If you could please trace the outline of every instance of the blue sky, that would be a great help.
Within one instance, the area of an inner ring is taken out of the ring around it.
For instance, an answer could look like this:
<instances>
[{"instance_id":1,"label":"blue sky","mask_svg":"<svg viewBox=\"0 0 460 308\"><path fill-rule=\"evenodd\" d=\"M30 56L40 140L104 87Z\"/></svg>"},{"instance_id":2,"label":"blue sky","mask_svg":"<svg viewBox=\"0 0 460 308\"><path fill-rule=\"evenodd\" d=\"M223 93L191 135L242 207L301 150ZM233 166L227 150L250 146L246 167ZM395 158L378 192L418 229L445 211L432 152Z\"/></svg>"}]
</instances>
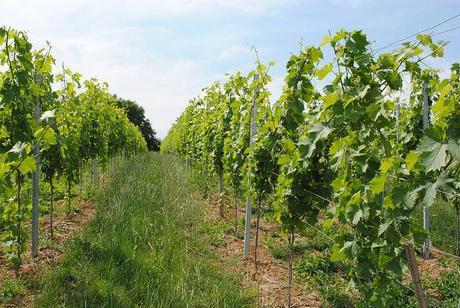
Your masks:
<instances>
[{"instance_id":1,"label":"blue sky","mask_svg":"<svg viewBox=\"0 0 460 308\"><path fill-rule=\"evenodd\" d=\"M329 30L333 32L343 27L348 30L361 29L380 47L438 23L460 13L460 0L390 1L350 0L299 0L283 1L261 0L215 0L125 1L119 0L105 1L83 0L67 1L51 0L31 1L11 1L0 2L0 22L6 25L29 31L29 37L39 48L48 39L53 46L53 52L59 64L63 62L73 70L81 72L87 79L93 76L109 83L112 92L125 98L134 99L145 108L147 115L160 137L164 137L171 124L184 108L188 100L199 94L201 89L215 80L222 80L226 72L247 71L253 69L255 58L250 46L254 46L259 50L261 61L275 60L276 66L271 70L273 101L280 95L284 75L285 65L290 53L298 51L300 39L306 45L317 45ZM460 28L434 37L450 41L444 60L429 62L432 66L447 69L451 62L460 62ZM432 30L438 32L460 26L460 17Z\"/></svg>"}]
</instances>

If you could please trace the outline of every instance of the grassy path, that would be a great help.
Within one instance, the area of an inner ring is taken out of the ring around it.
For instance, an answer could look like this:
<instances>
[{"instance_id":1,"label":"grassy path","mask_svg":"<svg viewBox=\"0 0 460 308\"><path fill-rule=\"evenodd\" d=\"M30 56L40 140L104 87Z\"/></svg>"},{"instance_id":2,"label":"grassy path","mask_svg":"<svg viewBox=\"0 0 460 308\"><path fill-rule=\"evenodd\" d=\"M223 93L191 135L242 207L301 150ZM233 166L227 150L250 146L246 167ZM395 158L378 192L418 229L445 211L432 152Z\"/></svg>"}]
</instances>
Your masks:
<instances>
[{"instance_id":1,"label":"grassy path","mask_svg":"<svg viewBox=\"0 0 460 308\"><path fill-rule=\"evenodd\" d=\"M237 277L223 273L218 269L219 263L216 255L210 249L209 241L201 230L200 224L202 211L199 201L194 198L192 193L193 189L183 165L173 158L159 154L148 154L127 163L120 169L97 199L96 218L87 226L82 234L69 243L65 257L55 269L44 277L42 287L42 294L36 303L41 307L73 306L82 307L132 307L136 306L159 307L242 307L251 305L251 299L241 288Z\"/></svg>"}]
</instances>

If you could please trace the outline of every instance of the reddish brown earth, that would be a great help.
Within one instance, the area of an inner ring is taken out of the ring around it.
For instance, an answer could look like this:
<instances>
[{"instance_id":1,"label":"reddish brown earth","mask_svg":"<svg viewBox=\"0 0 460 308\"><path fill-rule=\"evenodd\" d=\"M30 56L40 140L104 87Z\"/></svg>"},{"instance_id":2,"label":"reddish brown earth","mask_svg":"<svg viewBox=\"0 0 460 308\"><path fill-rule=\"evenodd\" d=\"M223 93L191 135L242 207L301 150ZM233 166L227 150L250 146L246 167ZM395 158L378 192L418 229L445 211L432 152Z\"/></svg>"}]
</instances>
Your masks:
<instances>
[{"instance_id":1,"label":"reddish brown earth","mask_svg":"<svg viewBox=\"0 0 460 308\"><path fill-rule=\"evenodd\" d=\"M210 247L217 252L221 262L221 267L224 271L235 272L240 275L242 285L249 290L254 290L257 295L257 307L287 307L288 290L287 286L288 270L288 262L274 258L268 249L263 244L268 234L280 228L275 224L269 224L262 219L259 233L258 272L255 274L254 257L254 226L252 230L251 251L248 259L243 261L243 239L237 237L231 232L225 232L222 245ZM49 226L47 217L41 217L40 228L45 235L42 241L47 240L45 245L40 246L39 257L33 260L30 256L30 244L23 256L23 264L18 271L8 264L0 257L0 286L3 280L19 277L31 284L22 295L9 302L4 304L4 307L32 307L38 291L32 285L38 283L41 275L45 270L56 265L63 255L63 245L67 240L81 231L84 225L94 217L94 207L90 202L81 200L74 201L79 205L80 211L69 216L65 215L54 218L54 236L52 240L47 235ZM292 307L322 307L321 298L319 292L303 286L294 279L292 290ZM225 222L233 222L235 218L235 210L231 208L232 200L224 200L225 208L225 218L219 217L217 195L212 195L209 202L202 202L207 211L205 216L209 224L219 224ZM436 278L446 269L438 263L441 254L434 252L431 260L418 259L419 270L422 277ZM244 216L244 208L240 207L238 211L239 218ZM426 291L436 298L436 293L431 290ZM410 279L409 273L406 274L405 281ZM57 206L64 207L63 203ZM293 256L298 259L301 256Z\"/></svg>"},{"instance_id":2,"label":"reddish brown earth","mask_svg":"<svg viewBox=\"0 0 460 308\"><path fill-rule=\"evenodd\" d=\"M224 269L229 260L233 263L230 269L225 269L231 272L236 272L240 274L242 278L241 282L244 287L256 291L257 295L257 307L287 307L288 290L287 286L288 272L288 262L277 259L272 256L268 248L264 247L263 243L265 238L270 232L280 228L274 224L269 224L261 219L259 235L258 271L255 275L254 257L254 239L255 225L251 230L251 247L249 259L243 262L243 256L244 240L235 236L232 232L226 232L224 236L223 244L216 247L212 247L222 259ZM323 307L319 292L302 286L294 277L292 289L292 307ZM228 199L224 200L225 208L225 217L219 217L218 204L218 196L213 194L205 205L207 213L206 214L209 223L221 223L235 220L235 213L233 200ZM422 278L435 279L443 272L449 270L439 260L444 256L437 251L432 251L432 259L426 260L418 256L417 261L420 275ZM424 291L436 298L438 294L433 290L429 289ZM238 218L244 217L244 208L240 207L238 211ZM403 280L408 283L411 278L410 273L407 273ZM301 256L294 256L295 259Z\"/></svg>"},{"instance_id":3,"label":"reddish brown earth","mask_svg":"<svg viewBox=\"0 0 460 308\"><path fill-rule=\"evenodd\" d=\"M0 257L0 286L5 279L21 278L31 284L35 284L39 282L40 276L47 268L51 267L57 263L63 255L63 244L71 237L79 233L84 225L94 217L94 208L91 202L83 200L75 200L74 202L78 204L79 211L70 215L56 216L53 225L54 235L51 240L48 233L49 225L47 216L41 217L40 222L40 228L42 236L41 241L46 241L46 245L40 245L39 254L38 258L32 258L30 253L31 247L29 242L27 250L23 255L23 263L18 271L11 265L6 263L4 259ZM31 286L30 288L26 288L25 293L11 301L4 304L4 307L32 307L37 290ZM57 203L56 207L64 207L65 205Z\"/></svg>"},{"instance_id":4,"label":"reddish brown earth","mask_svg":"<svg viewBox=\"0 0 460 308\"><path fill-rule=\"evenodd\" d=\"M262 244L269 232L280 227L274 224L269 224L262 220L260 223L258 257L258 270L257 274L255 273L254 258L254 227L252 227L250 257L244 262L243 257L244 240L238 238L231 234L225 234L223 244L213 248L225 262L229 261L236 263L228 271L232 272L237 271L242 277L242 285L249 289L255 290L257 294L257 306L262 307L287 307L288 291L288 262L276 259L271 254L269 250ZM305 289L294 280L292 290L292 307L323 307L318 291ZM211 196L210 201L207 205L207 217L210 223L222 223L222 221L233 221L235 218L235 210L228 207L226 209L224 218L218 217L217 204L217 196ZM239 208L238 217L243 217L244 213L244 208ZM230 200L226 200L225 204L231 204Z\"/></svg>"}]
</instances>

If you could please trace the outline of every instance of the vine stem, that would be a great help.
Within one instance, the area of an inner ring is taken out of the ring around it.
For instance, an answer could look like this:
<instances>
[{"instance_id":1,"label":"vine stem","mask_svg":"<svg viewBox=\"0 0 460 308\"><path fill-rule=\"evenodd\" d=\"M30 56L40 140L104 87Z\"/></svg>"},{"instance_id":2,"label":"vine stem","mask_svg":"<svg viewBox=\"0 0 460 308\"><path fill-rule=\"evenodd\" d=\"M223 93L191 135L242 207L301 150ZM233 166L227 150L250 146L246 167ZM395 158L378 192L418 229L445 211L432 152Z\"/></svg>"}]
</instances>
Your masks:
<instances>
[{"instance_id":1,"label":"vine stem","mask_svg":"<svg viewBox=\"0 0 460 308\"><path fill-rule=\"evenodd\" d=\"M235 235L238 236L238 200L236 196L234 196L235 210Z\"/></svg>"},{"instance_id":2,"label":"vine stem","mask_svg":"<svg viewBox=\"0 0 460 308\"><path fill-rule=\"evenodd\" d=\"M18 185L17 192L17 196L18 214L18 218L17 225L18 229L17 240L17 259L18 257L17 264L17 268L18 270L22 262L21 257L21 247L22 243L21 230L21 223L22 219L21 210L21 187L22 181L21 176L19 170L17 172L17 187Z\"/></svg>"},{"instance_id":3,"label":"vine stem","mask_svg":"<svg viewBox=\"0 0 460 308\"><path fill-rule=\"evenodd\" d=\"M218 185L219 191L218 207L219 209L219 215L222 219L224 217L224 213L223 198L224 189L223 188L223 180L224 182L223 175L223 171L222 169L219 173L219 187Z\"/></svg>"},{"instance_id":4,"label":"vine stem","mask_svg":"<svg viewBox=\"0 0 460 308\"><path fill-rule=\"evenodd\" d=\"M456 250L457 256L459 256L460 258L460 203L460 198L457 198L455 206L456 212L456 238L457 242L456 244L457 252Z\"/></svg>"},{"instance_id":5,"label":"vine stem","mask_svg":"<svg viewBox=\"0 0 460 308\"><path fill-rule=\"evenodd\" d=\"M258 243L259 235L260 215L260 209L261 211L260 203L261 205L260 197L258 197L257 206L257 211L256 226L256 230L254 248L254 264L255 268L254 279L257 274L258 272Z\"/></svg>"},{"instance_id":6,"label":"vine stem","mask_svg":"<svg viewBox=\"0 0 460 308\"><path fill-rule=\"evenodd\" d=\"M80 162L78 167L79 171L79 193L82 194L83 188L83 178L82 163Z\"/></svg>"},{"instance_id":7,"label":"vine stem","mask_svg":"<svg viewBox=\"0 0 460 308\"><path fill-rule=\"evenodd\" d=\"M69 216L71 212L71 182L69 178L68 180L68 199L67 210Z\"/></svg>"},{"instance_id":8,"label":"vine stem","mask_svg":"<svg viewBox=\"0 0 460 308\"><path fill-rule=\"evenodd\" d=\"M294 234L294 230L295 229L291 228L288 241L289 241L289 260L288 279L288 308L292 307L292 277L293 253L294 241L295 239Z\"/></svg>"},{"instance_id":9,"label":"vine stem","mask_svg":"<svg viewBox=\"0 0 460 308\"><path fill-rule=\"evenodd\" d=\"M54 204L53 206L54 198L54 189L53 180L53 176L51 176L50 179L50 215L49 219L50 225L49 230L51 240L53 237L53 218Z\"/></svg>"}]
</instances>

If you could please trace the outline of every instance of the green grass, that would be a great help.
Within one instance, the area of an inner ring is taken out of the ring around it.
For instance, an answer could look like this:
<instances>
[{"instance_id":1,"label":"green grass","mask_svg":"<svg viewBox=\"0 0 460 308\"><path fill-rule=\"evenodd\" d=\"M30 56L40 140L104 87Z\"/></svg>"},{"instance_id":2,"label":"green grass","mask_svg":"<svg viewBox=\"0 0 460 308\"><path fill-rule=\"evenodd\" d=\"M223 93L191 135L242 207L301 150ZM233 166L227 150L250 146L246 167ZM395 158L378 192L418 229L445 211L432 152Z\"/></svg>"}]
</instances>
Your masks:
<instances>
[{"instance_id":1,"label":"green grass","mask_svg":"<svg viewBox=\"0 0 460 308\"><path fill-rule=\"evenodd\" d=\"M17 297L21 296L25 292L26 288L26 283L19 277L14 277L16 278L12 278L4 280L0 285L0 303L4 303L4 302L13 300Z\"/></svg>"},{"instance_id":2,"label":"green grass","mask_svg":"<svg viewBox=\"0 0 460 308\"><path fill-rule=\"evenodd\" d=\"M193 198L192 192L195 188L188 180L189 176L182 162L172 157L159 154L147 154L128 162L118 170L105 190L96 197L96 218L87 226L81 236L72 240L67 247L66 254L60 264L44 277L41 287L42 293L37 302L38 307L60 307L64 306L77 307L133 307L137 306L158 307L244 307L252 304L252 299L243 291L238 282L238 277L224 274L218 269L218 258L210 250L209 239L199 231L202 211L199 201Z\"/></svg>"},{"instance_id":3,"label":"green grass","mask_svg":"<svg viewBox=\"0 0 460 308\"><path fill-rule=\"evenodd\" d=\"M301 240L303 238L302 249L298 249L298 254L302 255L294 264L294 273L299 282L308 288L317 290L321 298L324 307L355 307L356 294L347 289L348 281L347 273L350 266L342 262L335 262L331 261L331 255L333 242L331 239L336 236L343 234L345 232L342 228L335 226L330 229L324 229L319 225L314 228L308 227L301 233Z\"/></svg>"},{"instance_id":4,"label":"green grass","mask_svg":"<svg viewBox=\"0 0 460 308\"><path fill-rule=\"evenodd\" d=\"M208 223L207 221L203 220L197 226L201 233L207 236L208 241L212 246L217 247L221 246L224 242L226 234L232 233L234 227L231 221L223 222Z\"/></svg>"},{"instance_id":5,"label":"green grass","mask_svg":"<svg viewBox=\"0 0 460 308\"><path fill-rule=\"evenodd\" d=\"M430 208L431 219L430 234L432 243L435 247L449 253L454 254L456 253L456 214L454 205L439 201ZM421 226L423 223L423 207L419 205L414 214ZM422 242L418 243L422 245Z\"/></svg>"},{"instance_id":6,"label":"green grass","mask_svg":"<svg viewBox=\"0 0 460 308\"><path fill-rule=\"evenodd\" d=\"M364 301L359 291L368 288L366 284L360 283L349 291L345 289L348 284L348 274L351 264L330 261L332 242L315 230L308 228L302 235L306 242L302 244L304 248L302 256L294 262L294 273L297 280L304 287L318 291L325 307L369 307L369 303ZM449 258L438 259L438 264L444 271L435 280L428 274L422 275L422 283L428 307L457 307L460 296L460 261ZM392 290L399 307L418 307L414 292L409 289L413 287L411 283L405 283L406 287L395 286ZM321 231L327 235L332 236L345 232L336 228ZM438 210L435 215L440 215ZM298 253L302 252L298 248Z\"/></svg>"}]
</instances>

